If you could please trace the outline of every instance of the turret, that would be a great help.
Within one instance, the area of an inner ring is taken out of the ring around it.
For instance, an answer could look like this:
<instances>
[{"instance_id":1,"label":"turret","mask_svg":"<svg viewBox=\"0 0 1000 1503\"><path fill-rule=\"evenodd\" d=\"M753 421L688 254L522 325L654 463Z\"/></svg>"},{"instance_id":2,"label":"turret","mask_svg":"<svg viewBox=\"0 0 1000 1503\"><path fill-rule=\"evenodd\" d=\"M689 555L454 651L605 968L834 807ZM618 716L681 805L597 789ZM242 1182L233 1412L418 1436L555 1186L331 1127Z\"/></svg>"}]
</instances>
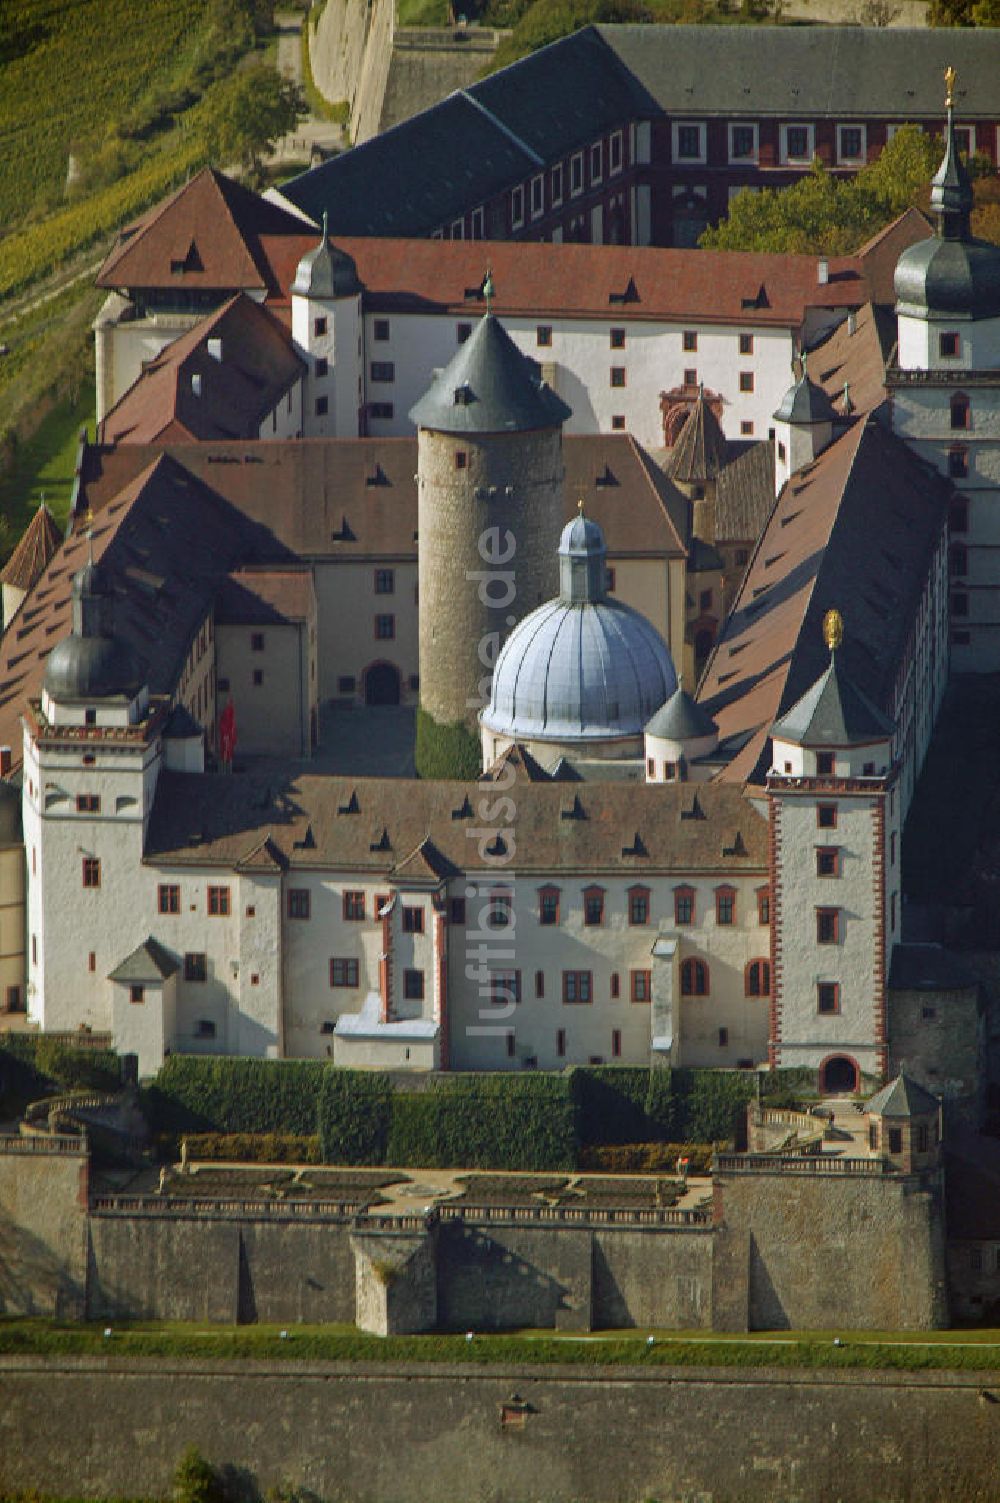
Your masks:
<instances>
[{"instance_id":1,"label":"turret","mask_svg":"<svg viewBox=\"0 0 1000 1503\"><path fill-rule=\"evenodd\" d=\"M307 362L303 414L304 436L355 437L360 430L363 409L361 335L361 285L354 260L331 243L327 231L327 217L324 211L320 244L304 255L297 268L291 291L293 341Z\"/></svg>"},{"instance_id":2,"label":"turret","mask_svg":"<svg viewBox=\"0 0 1000 1503\"><path fill-rule=\"evenodd\" d=\"M831 441L836 413L825 391L808 377L807 356L803 353L801 376L786 392L773 417L775 428L775 489L778 494L790 476L811 462Z\"/></svg>"}]
</instances>

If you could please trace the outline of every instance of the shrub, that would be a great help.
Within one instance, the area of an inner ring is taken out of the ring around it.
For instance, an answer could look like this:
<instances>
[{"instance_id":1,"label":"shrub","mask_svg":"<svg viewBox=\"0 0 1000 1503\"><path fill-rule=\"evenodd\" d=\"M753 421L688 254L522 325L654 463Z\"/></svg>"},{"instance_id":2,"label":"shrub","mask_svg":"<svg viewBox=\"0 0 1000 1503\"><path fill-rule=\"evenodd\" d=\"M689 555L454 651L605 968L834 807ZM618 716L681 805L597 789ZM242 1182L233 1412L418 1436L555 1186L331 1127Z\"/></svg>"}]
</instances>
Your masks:
<instances>
[{"instance_id":1,"label":"shrub","mask_svg":"<svg viewBox=\"0 0 1000 1503\"><path fill-rule=\"evenodd\" d=\"M417 708L415 760L417 775L425 779L444 779L475 780L481 771L481 749L477 738L460 722L445 724L435 721L425 710Z\"/></svg>"},{"instance_id":2,"label":"shrub","mask_svg":"<svg viewBox=\"0 0 1000 1503\"><path fill-rule=\"evenodd\" d=\"M712 1144L683 1143L637 1143L582 1147L579 1156L579 1168L586 1171L610 1172L618 1174L665 1173L676 1174L677 1158L686 1157L689 1162L689 1173L693 1175L705 1175L709 1173L714 1149Z\"/></svg>"},{"instance_id":3,"label":"shrub","mask_svg":"<svg viewBox=\"0 0 1000 1503\"><path fill-rule=\"evenodd\" d=\"M0 1049L0 1056L6 1056L4 1075L29 1089L37 1089L40 1095L54 1087L112 1092L119 1088L121 1081L119 1056L112 1050L75 1048L42 1034L7 1034Z\"/></svg>"},{"instance_id":4,"label":"shrub","mask_svg":"<svg viewBox=\"0 0 1000 1503\"><path fill-rule=\"evenodd\" d=\"M188 1155L191 1160L276 1164L318 1164L322 1162L319 1134L300 1135L272 1133L217 1133L185 1134Z\"/></svg>"},{"instance_id":5,"label":"shrub","mask_svg":"<svg viewBox=\"0 0 1000 1503\"><path fill-rule=\"evenodd\" d=\"M270 1133L309 1136L316 1131L317 1102L326 1064L320 1061L282 1060L171 1055L143 1096L153 1129L161 1133L200 1132L253 1134Z\"/></svg>"},{"instance_id":6,"label":"shrub","mask_svg":"<svg viewBox=\"0 0 1000 1503\"><path fill-rule=\"evenodd\" d=\"M225 1503L225 1494L217 1472L194 1445L185 1451L175 1470L173 1484L174 1503Z\"/></svg>"}]
</instances>

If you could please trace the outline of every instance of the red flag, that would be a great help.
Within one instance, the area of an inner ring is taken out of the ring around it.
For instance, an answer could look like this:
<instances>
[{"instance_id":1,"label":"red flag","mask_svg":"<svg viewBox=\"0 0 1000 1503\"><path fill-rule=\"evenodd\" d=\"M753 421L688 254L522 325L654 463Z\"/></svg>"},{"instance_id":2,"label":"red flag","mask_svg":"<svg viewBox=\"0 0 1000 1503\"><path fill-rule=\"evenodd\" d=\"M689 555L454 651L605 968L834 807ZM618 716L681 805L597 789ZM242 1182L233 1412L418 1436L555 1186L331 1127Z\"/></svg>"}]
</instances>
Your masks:
<instances>
[{"instance_id":1,"label":"red flag","mask_svg":"<svg viewBox=\"0 0 1000 1503\"><path fill-rule=\"evenodd\" d=\"M227 702L219 718L219 747L220 759L225 763L232 763L236 746L236 725L235 708L231 697Z\"/></svg>"}]
</instances>

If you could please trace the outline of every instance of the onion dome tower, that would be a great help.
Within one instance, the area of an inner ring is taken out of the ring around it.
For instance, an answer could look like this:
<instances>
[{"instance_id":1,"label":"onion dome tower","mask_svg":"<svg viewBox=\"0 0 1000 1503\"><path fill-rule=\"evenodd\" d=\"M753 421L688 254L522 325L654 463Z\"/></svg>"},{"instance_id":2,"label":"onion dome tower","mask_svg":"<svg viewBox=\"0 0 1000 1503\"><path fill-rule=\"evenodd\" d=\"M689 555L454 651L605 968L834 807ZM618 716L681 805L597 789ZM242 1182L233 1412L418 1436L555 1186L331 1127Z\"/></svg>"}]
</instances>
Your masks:
<instances>
[{"instance_id":1,"label":"onion dome tower","mask_svg":"<svg viewBox=\"0 0 1000 1503\"><path fill-rule=\"evenodd\" d=\"M791 475L812 461L830 443L837 415L826 392L809 378L807 355L802 353L802 374L786 392L774 415L776 451L775 470L776 495Z\"/></svg>"},{"instance_id":2,"label":"onion dome tower","mask_svg":"<svg viewBox=\"0 0 1000 1503\"><path fill-rule=\"evenodd\" d=\"M359 348L362 288L354 259L331 243L327 231L327 217L324 211L322 234L319 244L304 255L298 265L291 289L293 340L307 362L303 415L304 435L354 437L360 432L359 389L362 364Z\"/></svg>"},{"instance_id":3,"label":"onion dome tower","mask_svg":"<svg viewBox=\"0 0 1000 1503\"><path fill-rule=\"evenodd\" d=\"M633 608L606 596L606 546L601 528L581 513L563 529L559 547L560 594L530 613L511 634L497 661L490 702L481 718L484 764L489 767L510 743L517 741L549 767L563 755L615 759L641 756L643 729L653 712L676 692L677 678L667 645L649 621Z\"/></svg>"},{"instance_id":4,"label":"onion dome tower","mask_svg":"<svg viewBox=\"0 0 1000 1503\"><path fill-rule=\"evenodd\" d=\"M490 309L411 413L418 430L419 646L421 707L435 722L476 728L478 712L489 699L491 671L510 628L555 591L556 549L563 512L562 426L570 410L541 379L537 365L520 352ZM492 298L492 284L486 279L487 303Z\"/></svg>"},{"instance_id":5,"label":"onion dome tower","mask_svg":"<svg viewBox=\"0 0 1000 1503\"><path fill-rule=\"evenodd\" d=\"M84 706L94 706L95 701L114 701L136 713L129 718L138 718L137 704L144 691L144 672L130 647L113 633L113 596L106 576L98 564L90 562L73 577L71 599L72 633L58 643L48 657L43 679L42 709L52 724L77 723Z\"/></svg>"},{"instance_id":6,"label":"onion dome tower","mask_svg":"<svg viewBox=\"0 0 1000 1503\"><path fill-rule=\"evenodd\" d=\"M905 250L897 263L894 281L897 303L899 367L904 370L961 369L988 369L1000 363L1000 247L973 238L970 227L973 196L970 180L955 140L953 97L956 72L946 69L946 109L945 154L932 183L931 207L937 218L935 234Z\"/></svg>"}]
</instances>

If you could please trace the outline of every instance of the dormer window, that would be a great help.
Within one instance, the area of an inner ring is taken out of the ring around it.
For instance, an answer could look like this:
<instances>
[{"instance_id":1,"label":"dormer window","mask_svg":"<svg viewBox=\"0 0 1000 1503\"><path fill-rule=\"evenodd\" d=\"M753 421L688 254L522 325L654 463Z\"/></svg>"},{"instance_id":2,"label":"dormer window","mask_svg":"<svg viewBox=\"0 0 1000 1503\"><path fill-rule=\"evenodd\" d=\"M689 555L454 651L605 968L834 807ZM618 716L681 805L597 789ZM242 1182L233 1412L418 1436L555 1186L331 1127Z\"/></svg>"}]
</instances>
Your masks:
<instances>
[{"instance_id":1,"label":"dormer window","mask_svg":"<svg viewBox=\"0 0 1000 1503\"><path fill-rule=\"evenodd\" d=\"M454 404L457 406L467 406L472 404L473 398L472 388L467 383L454 389Z\"/></svg>"}]
</instances>

